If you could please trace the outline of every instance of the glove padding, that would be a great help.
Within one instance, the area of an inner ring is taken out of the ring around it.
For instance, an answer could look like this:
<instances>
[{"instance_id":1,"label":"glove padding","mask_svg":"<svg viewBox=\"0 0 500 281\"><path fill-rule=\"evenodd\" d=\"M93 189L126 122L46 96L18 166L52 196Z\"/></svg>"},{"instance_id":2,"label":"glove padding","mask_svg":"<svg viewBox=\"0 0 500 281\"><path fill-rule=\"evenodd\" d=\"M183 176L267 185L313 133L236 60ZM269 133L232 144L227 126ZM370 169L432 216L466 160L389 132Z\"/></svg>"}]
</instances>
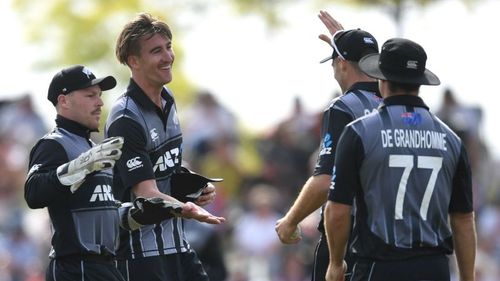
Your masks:
<instances>
[{"instance_id":1,"label":"glove padding","mask_svg":"<svg viewBox=\"0 0 500 281\"><path fill-rule=\"evenodd\" d=\"M164 220L180 215L182 211L182 206L180 203L173 201L167 201L162 198L155 197L146 199L147 198L139 197L133 201L133 207L129 210L127 218L128 220L128 225L131 230L136 229L144 225L154 224L162 222Z\"/></svg>"},{"instance_id":2,"label":"glove padding","mask_svg":"<svg viewBox=\"0 0 500 281\"><path fill-rule=\"evenodd\" d=\"M173 173L170 180L171 186L171 196L177 199L182 202L194 202L198 197L202 195L203 190L209 182L220 182L224 180L221 178L209 178L196 173L192 171L185 167L181 167L180 171Z\"/></svg>"},{"instance_id":3,"label":"glove padding","mask_svg":"<svg viewBox=\"0 0 500 281\"><path fill-rule=\"evenodd\" d=\"M123 137L112 137L104 140L79 156L77 158L62 165L57 168L57 176L62 185L71 186L70 190L73 194L78 189L87 175L95 171L111 168L114 166L116 160L119 159L122 153L121 150L124 141Z\"/></svg>"}]
</instances>

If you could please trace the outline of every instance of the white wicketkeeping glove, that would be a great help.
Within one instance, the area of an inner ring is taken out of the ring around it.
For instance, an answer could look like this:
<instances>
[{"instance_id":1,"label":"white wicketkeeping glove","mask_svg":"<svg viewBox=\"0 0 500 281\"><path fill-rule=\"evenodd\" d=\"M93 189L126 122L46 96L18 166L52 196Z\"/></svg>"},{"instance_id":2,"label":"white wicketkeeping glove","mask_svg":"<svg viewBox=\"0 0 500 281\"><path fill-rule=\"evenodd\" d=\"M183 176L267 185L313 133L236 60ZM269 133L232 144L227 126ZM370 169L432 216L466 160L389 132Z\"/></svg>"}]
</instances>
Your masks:
<instances>
[{"instance_id":1,"label":"white wicketkeeping glove","mask_svg":"<svg viewBox=\"0 0 500 281\"><path fill-rule=\"evenodd\" d=\"M79 156L77 158L62 165L57 168L57 176L62 185L71 186L70 190L73 194L78 189L87 175L95 171L111 168L114 166L116 160L119 159L122 153L121 150L124 141L123 137L112 137L104 140Z\"/></svg>"}]
</instances>

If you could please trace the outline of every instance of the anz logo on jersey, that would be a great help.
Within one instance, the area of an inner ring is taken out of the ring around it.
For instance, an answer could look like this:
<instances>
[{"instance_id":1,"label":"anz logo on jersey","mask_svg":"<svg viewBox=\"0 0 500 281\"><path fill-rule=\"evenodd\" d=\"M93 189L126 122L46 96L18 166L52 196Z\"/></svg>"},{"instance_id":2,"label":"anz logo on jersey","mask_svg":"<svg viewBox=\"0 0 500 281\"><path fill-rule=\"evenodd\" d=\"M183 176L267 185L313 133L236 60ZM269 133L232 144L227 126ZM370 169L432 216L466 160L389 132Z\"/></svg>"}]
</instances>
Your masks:
<instances>
[{"instance_id":1,"label":"anz logo on jersey","mask_svg":"<svg viewBox=\"0 0 500 281\"><path fill-rule=\"evenodd\" d=\"M159 156L156 161L153 167L153 171L156 173L157 171L162 172L174 167L180 163L180 148L174 148L172 149L167 151L162 155Z\"/></svg>"},{"instance_id":2,"label":"anz logo on jersey","mask_svg":"<svg viewBox=\"0 0 500 281\"><path fill-rule=\"evenodd\" d=\"M331 154L332 148L332 144L333 144L331 135L330 134L326 134L323 139L323 141L321 145L321 149L319 155L324 155Z\"/></svg>"},{"instance_id":3,"label":"anz logo on jersey","mask_svg":"<svg viewBox=\"0 0 500 281\"><path fill-rule=\"evenodd\" d=\"M97 185L95 188L93 193L89 201L89 202L104 201L115 201L114 197L111 190L111 186L109 185Z\"/></svg>"}]
</instances>

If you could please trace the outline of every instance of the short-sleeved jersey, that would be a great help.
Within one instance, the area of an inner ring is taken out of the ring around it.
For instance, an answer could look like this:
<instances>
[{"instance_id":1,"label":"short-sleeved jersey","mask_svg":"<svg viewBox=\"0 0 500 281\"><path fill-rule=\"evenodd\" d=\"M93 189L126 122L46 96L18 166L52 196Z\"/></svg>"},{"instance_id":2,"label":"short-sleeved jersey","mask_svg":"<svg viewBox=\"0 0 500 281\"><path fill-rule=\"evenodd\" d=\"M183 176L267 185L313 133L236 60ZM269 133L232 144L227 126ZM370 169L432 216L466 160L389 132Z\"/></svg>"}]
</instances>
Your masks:
<instances>
[{"instance_id":1,"label":"short-sleeved jersey","mask_svg":"<svg viewBox=\"0 0 500 281\"><path fill-rule=\"evenodd\" d=\"M369 115L352 122L345 129L338 144L334 173L328 200L345 204L352 204L355 197L357 207L354 236L353 252L362 257L377 259L397 259L429 254L447 254L453 251L451 231L447 221L449 212L472 212L472 193L470 168L464 146L455 133L430 112L428 108L418 96L393 96L385 99L378 112Z\"/></svg>"},{"instance_id":2,"label":"short-sleeved jersey","mask_svg":"<svg viewBox=\"0 0 500 281\"><path fill-rule=\"evenodd\" d=\"M70 193L70 188L61 184L57 178L56 171L57 167L77 157L95 144L89 139L89 130L75 122L58 116L56 120L57 127L38 141L31 151L29 163L30 168L25 186L25 198L30 208L40 208L47 207L52 225L52 249L50 255L53 259L73 255L95 254L100 255L114 255L118 244L119 214L112 192L112 173L110 169L97 172L87 175L80 187L74 193Z\"/></svg>"},{"instance_id":3,"label":"short-sleeved jersey","mask_svg":"<svg viewBox=\"0 0 500 281\"><path fill-rule=\"evenodd\" d=\"M121 201L131 201L135 198L131 191L133 186L145 180L154 179L159 190L166 194L170 194L170 177L172 173L180 168L182 159L182 134L173 96L167 88L163 88L162 95L163 109L159 108L151 101L137 84L131 79L126 92L113 105L106 124L106 133L107 137L118 136L124 137L124 143L121 157L116 163L114 169L115 174L113 190L116 198ZM179 218L173 218L154 225L146 225L135 231L129 231L121 229L118 255L122 258L136 258L162 255L185 252L190 248L185 236L183 226L183 220Z\"/></svg>"},{"instance_id":4,"label":"short-sleeved jersey","mask_svg":"<svg viewBox=\"0 0 500 281\"><path fill-rule=\"evenodd\" d=\"M313 175L318 175L323 174L332 175L335 156L335 150L342 131L347 124L356 119L370 113L377 108L381 101L377 82L358 82L353 85L345 94L333 100L323 114L322 120L320 149ZM317 228L324 233L323 220L323 214Z\"/></svg>"}]
</instances>

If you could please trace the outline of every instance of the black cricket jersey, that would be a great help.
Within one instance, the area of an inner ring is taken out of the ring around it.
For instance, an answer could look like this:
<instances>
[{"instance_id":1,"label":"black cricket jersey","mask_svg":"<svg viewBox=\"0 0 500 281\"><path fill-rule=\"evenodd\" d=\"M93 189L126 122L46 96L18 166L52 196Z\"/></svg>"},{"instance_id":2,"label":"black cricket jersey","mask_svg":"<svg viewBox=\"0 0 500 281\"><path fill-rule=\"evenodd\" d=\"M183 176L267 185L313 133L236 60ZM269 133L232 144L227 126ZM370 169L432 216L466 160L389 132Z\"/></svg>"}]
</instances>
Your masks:
<instances>
[{"instance_id":1,"label":"black cricket jersey","mask_svg":"<svg viewBox=\"0 0 500 281\"><path fill-rule=\"evenodd\" d=\"M56 128L39 140L31 150L29 164L30 169L25 185L25 198L30 208L47 208L52 223L51 258L60 258L68 256L102 255L107 256L113 256L118 245L119 213L111 190L112 180L112 169L104 170L87 175L81 186L72 194L69 186L62 185L57 178L56 171L57 167L74 159L91 148L95 144L89 139L90 131L82 125L58 115L56 119Z\"/></svg>"},{"instance_id":2,"label":"black cricket jersey","mask_svg":"<svg viewBox=\"0 0 500 281\"><path fill-rule=\"evenodd\" d=\"M341 96L333 100L323 114L322 118L321 137L322 141L320 145L320 150L314 170L313 175L318 175L323 174L332 175L335 156L335 150L342 131L347 124L356 119L371 113L377 108L382 100L379 93L377 82L359 82L354 84ZM317 229L324 233L323 214L321 214L321 218Z\"/></svg>"},{"instance_id":3,"label":"black cricket jersey","mask_svg":"<svg viewBox=\"0 0 500 281\"><path fill-rule=\"evenodd\" d=\"M329 196L330 201L351 205L355 199L357 208L355 223L353 250L358 256L378 260L393 260L433 254L449 254L453 252L452 235L448 220L448 212L472 212L472 200L471 173L465 148L459 137L445 124L431 113L420 97L414 96L393 96L385 99L378 112L368 115L350 123L345 129L339 141Z\"/></svg>"},{"instance_id":4,"label":"black cricket jersey","mask_svg":"<svg viewBox=\"0 0 500 281\"><path fill-rule=\"evenodd\" d=\"M118 98L111 110L106 125L106 133L107 137L120 136L125 138L121 157L116 163L114 169L115 173L113 191L117 199L123 201L131 201L135 198L131 190L134 185L144 180L155 179L158 189L165 194L170 194L170 177L174 171L180 169L182 158L182 134L172 93L165 87L162 92L163 108L157 107L146 95L132 78L125 94ZM146 225L135 231L128 231L121 229L118 255L122 258L131 259L185 252L190 249L183 230L183 220L179 218L173 218L154 225Z\"/></svg>"}]
</instances>

